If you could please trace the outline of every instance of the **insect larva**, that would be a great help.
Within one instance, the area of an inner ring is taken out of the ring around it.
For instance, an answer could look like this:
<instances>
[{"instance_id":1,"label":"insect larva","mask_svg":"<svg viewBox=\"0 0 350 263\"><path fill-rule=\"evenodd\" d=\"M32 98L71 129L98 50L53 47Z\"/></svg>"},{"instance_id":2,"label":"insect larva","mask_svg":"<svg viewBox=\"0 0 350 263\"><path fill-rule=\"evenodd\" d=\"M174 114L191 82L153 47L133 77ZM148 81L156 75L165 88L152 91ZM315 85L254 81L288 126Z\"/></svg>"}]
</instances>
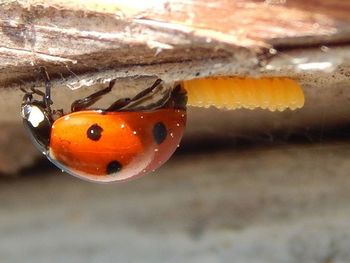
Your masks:
<instances>
[{"instance_id":1,"label":"insect larva","mask_svg":"<svg viewBox=\"0 0 350 263\"><path fill-rule=\"evenodd\" d=\"M258 108L267 109L271 111L282 111L288 108L294 110L303 107L305 101L304 94L299 84L294 80L285 77L261 78L257 79L251 78L227 77L215 77L211 78L207 78L188 80L182 82L183 87L187 90L188 100L188 105L198 107L208 107L213 106L218 108L235 109L245 108L246 109L254 109Z\"/></svg>"}]
</instances>

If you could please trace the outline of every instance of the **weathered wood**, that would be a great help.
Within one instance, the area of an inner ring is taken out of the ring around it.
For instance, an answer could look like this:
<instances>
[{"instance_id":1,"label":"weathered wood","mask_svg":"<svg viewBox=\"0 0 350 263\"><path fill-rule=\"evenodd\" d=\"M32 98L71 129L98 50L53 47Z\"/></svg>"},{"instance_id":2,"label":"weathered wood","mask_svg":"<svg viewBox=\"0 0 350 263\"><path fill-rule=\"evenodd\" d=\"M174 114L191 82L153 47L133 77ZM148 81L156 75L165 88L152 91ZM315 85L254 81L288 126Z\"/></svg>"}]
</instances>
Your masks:
<instances>
[{"instance_id":1,"label":"weathered wood","mask_svg":"<svg viewBox=\"0 0 350 263\"><path fill-rule=\"evenodd\" d=\"M0 13L0 85L5 86L13 84L23 84L38 79L38 73L34 70L41 66L45 66L54 80L77 87L84 85L91 85L99 81L107 81L115 76L163 75L164 79L175 80L190 77L222 74L237 75L255 75L266 72L272 74L286 74L286 60L282 66L276 68L266 67L269 61L280 55L293 59L286 50L308 46L314 47L309 54L304 54L304 60L308 61L324 51L318 48L323 45L330 47L327 60L334 58L332 46L336 45L344 51L345 56L337 56L338 60L334 66L342 64L349 55L350 27L350 2L337 0L329 1L321 0L307 1L261 1L217 0L208 1L198 0L188 1L171 0L167 1L150 1L146 3L118 1L112 3L92 1L77 2L61 1L50 1L50 6L43 1L2 1Z\"/></svg>"}]
</instances>

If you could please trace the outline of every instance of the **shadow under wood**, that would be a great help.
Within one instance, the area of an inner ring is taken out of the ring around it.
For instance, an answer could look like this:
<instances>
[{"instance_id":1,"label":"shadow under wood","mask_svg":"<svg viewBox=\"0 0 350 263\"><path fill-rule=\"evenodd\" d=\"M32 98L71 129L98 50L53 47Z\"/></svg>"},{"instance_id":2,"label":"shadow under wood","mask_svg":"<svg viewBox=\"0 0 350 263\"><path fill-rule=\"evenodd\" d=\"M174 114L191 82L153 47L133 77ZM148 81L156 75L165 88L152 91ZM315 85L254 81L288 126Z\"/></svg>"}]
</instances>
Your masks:
<instances>
[{"instance_id":1,"label":"shadow under wood","mask_svg":"<svg viewBox=\"0 0 350 263\"><path fill-rule=\"evenodd\" d=\"M297 146L331 144L340 144L350 142L350 124L345 124L332 127L323 127L323 126L304 129L305 130L291 130L275 131L268 133L253 133L244 135L240 134L230 135L232 134L220 134L213 136L184 137L180 146L176 153L180 155L193 154L209 154L213 152L227 151L236 152L259 149L267 149L277 147Z\"/></svg>"}]
</instances>

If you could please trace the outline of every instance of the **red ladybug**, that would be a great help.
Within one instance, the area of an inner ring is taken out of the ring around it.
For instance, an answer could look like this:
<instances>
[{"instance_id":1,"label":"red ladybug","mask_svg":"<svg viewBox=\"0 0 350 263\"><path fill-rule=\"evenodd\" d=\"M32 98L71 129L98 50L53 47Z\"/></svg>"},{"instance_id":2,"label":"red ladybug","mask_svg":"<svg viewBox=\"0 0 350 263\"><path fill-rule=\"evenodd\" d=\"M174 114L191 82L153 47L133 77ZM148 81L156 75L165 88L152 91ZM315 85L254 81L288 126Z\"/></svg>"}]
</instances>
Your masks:
<instances>
[{"instance_id":1,"label":"red ladybug","mask_svg":"<svg viewBox=\"0 0 350 263\"><path fill-rule=\"evenodd\" d=\"M23 122L37 148L53 163L65 172L86 180L97 182L106 182L119 181L144 175L154 170L167 161L176 149L182 137L186 122L186 105L187 99L186 92L178 84L160 104L153 105L149 108L142 107L142 101L147 97L151 96L155 89L160 86L162 81L158 79L154 84L131 99L127 98L119 99L107 109L87 109L104 95L111 91L114 81L108 87L85 98L73 102L71 108L72 112L65 115L61 111L55 111L51 109L50 91L51 87L47 78L46 93L34 89L24 94L22 106L22 112ZM33 95L39 95L42 100L35 100ZM57 112L61 112L60 117L55 119Z\"/></svg>"}]
</instances>

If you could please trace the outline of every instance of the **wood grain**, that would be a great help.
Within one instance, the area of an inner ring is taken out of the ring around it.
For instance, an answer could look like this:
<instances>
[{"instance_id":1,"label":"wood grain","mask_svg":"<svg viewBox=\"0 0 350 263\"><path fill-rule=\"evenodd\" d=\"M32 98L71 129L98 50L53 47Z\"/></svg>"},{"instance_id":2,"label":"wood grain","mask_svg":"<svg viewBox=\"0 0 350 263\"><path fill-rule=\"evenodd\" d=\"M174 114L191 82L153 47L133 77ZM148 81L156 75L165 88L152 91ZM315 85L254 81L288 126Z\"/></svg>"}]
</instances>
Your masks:
<instances>
[{"instance_id":1,"label":"wood grain","mask_svg":"<svg viewBox=\"0 0 350 263\"><path fill-rule=\"evenodd\" d=\"M206 1L202 0L182 1L177 0L161 1L148 1L144 3L128 2L119 0L112 3L105 1L72 1L50 1L50 5L42 1L2 1L0 12L0 86L29 85L34 81L40 81L37 70L38 66L45 66L53 79L61 83L79 86L93 84L100 81L107 81L114 75L103 73L112 71L127 77L135 77L135 67L138 75L158 75L158 71L167 72L169 80L219 74L238 75L255 75L266 70L266 60L279 54L267 52L272 48L283 51L311 46L317 54L321 45L331 46L336 45L347 49L350 38L350 29L349 2L337 0L289 1L278 0L260 1L218 0ZM279 72L281 68L267 71L271 74ZM91 78L79 77L83 74Z\"/></svg>"}]
</instances>

